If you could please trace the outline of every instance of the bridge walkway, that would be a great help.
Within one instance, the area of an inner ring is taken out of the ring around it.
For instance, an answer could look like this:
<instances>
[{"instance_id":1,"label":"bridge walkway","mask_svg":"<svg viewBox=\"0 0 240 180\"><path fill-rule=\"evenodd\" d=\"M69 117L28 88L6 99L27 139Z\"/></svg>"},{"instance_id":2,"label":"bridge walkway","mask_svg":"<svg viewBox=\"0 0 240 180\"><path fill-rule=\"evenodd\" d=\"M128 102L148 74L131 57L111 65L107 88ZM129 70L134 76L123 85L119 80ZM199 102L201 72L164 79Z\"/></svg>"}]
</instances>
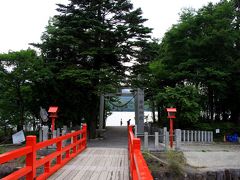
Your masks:
<instances>
[{"instance_id":1,"label":"bridge walkway","mask_svg":"<svg viewBox=\"0 0 240 180\"><path fill-rule=\"evenodd\" d=\"M128 152L127 147L128 140L127 135L127 127L121 127L109 127L108 126L103 139L89 140L87 149L81 153L50 177L47 179L54 180L76 180L80 179L85 180L128 180L129 178Z\"/></svg>"}]
</instances>

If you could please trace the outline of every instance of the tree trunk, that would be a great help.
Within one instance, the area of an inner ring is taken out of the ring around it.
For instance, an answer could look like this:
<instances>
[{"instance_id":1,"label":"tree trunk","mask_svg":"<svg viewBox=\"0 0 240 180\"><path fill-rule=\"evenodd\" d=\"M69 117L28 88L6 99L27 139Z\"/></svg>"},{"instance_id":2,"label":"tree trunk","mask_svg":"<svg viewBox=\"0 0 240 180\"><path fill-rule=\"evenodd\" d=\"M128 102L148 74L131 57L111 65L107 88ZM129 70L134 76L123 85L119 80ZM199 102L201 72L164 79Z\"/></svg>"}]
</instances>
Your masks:
<instances>
[{"instance_id":1,"label":"tree trunk","mask_svg":"<svg viewBox=\"0 0 240 180\"><path fill-rule=\"evenodd\" d=\"M19 122L17 126L17 129L18 131L23 130L24 120L24 104L22 96L20 89L20 82L18 82L16 87L17 93L17 99L18 97L17 103L19 107Z\"/></svg>"},{"instance_id":2,"label":"tree trunk","mask_svg":"<svg viewBox=\"0 0 240 180\"><path fill-rule=\"evenodd\" d=\"M236 109L232 109L231 112L231 121L235 123L236 125L240 125L240 111Z\"/></svg>"},{"instance_id":3,"label":"tree trunk","mask_svg":"<svg viewBox=\"0 0 240 180\"><path fill-rule=\"evenodd\" d=\"M89 138L92 139L96 138L96 132L98 119L99 109L99 97L93 94L92 93L91 99L91 103L89 105L87 115L86 113L88 127L89 133Z\"/></svg>"},{"instance_id":4,"label":"tree trunk","mask_svg":"<svg viewBox=\"0 0 240 180\"><path fill-rule=\"evenodd\" d=\"M23 105L21 105L20 110L20 127L19 125L20 129L18 130L23 130L24 122L24 109Z\"/></svg>"},{"instance_id":5,"label":"tree trunk","mask_svg":"<svg viewBox=\"0 0 240 180\"><path fill-rule=\"evenodd\" d=\"M213 118L214 114L214 102L213 98L214 100L213 94L213 90L210 88L209 87L208 94L208 96L209 110L211 123L213 121L214 117Z\"/></svg>"},{"instance_id":6,"label":"tree trunk","mask_svg":"<svg viewBox=\"0 0 240 180\"><path fill-rule=\"evenodd\" d=\"M36 121L34 117L33 124L33 129L34 133L36 130L36 122L34 121Z\"/></svg>"},{"instance_id":7,"label":"tree trunk","mask_svg":"<svg viewBox=\"0 0 240 180\"><path fill-rule=\"evenodd\" d=\"M7 136L7 125L5 123L4 128L4 136Z\"/></svg>"},{"instance_id":8,"label":"tree trunk","mask_svg":"<svg viewBox=\"0 0 240 180\"><path fill-rule=\"evenodd\" d=\"M104 109L103 113L104 111L103 118L103 129L107 128L106 127L106 119L107 117L105 107ZM104 104L105 104L105 103L104 102Z\"/></svg>"},{"instance_id":9,"label":"tree trunk","mask_svg":"<svg viewBox=\"0 0 240 180\"><path fill-rule=\"evenodd\" d=\"M23 130L24 122L24 111L22 107L20 111L19 122L17 126L17 131L19 131Z\"/></svg>"},{"instance_id":10,"label":"tree trunk","mask_svg":"<svg viewBox=\"0 0 240 180\"><path fill-rule=\"evenodd\" d=\"M161 123L160 125L161 122L160 119L161 121L161 111L159 103L157 106L158 116L158 124L160 127Z\"/></svg>"},{"instance_id":11,"label":"tree trunk","mask_svg":"<svg viewBox=\"0 0 240 180\"><path fill-rule=\"evenodd\" d=\"M152 106L151 110L152 109L153 124L154 123L156 123L155 110L155 103L153 99L151 100Z\"/></svg>"},{"instance_id":12,"label":"tree trunk","mask_svg":"<svg viewBox=\"0 0 240 180\"><path fill-rule=\"evenodd\" d=\"M93 117L93 119L89 121L88 125L89 135L90 140L91 139L95 139L96 137L96 129L97 119Z\"/></svg>"}]
</instances>

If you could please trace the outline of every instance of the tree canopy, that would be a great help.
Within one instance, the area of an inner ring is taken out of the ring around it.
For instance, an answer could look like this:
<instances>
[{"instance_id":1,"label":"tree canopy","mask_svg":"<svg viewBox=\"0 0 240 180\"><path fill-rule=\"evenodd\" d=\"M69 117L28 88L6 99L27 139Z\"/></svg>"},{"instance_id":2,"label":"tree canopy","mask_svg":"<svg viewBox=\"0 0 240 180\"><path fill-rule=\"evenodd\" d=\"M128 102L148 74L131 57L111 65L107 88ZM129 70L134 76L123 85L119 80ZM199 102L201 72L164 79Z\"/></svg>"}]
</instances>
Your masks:
<instances>
[{"instance_id":1,"label":"tree canopy","mask_svg":"<svg viewBox=\"0 0 240 180\"><path fill-rule=\"evenodd\" d=\"M190 85L194 87L198 90L199 98L201 95L201 102L197 97L193 103L198 103L202 108L201 113L202 119L210 122L222 120L236 122L240 123L240 111L236 108L239 103L239 78L236 78L239 73L239 40L240 36L239 21L239 7L236 7L236 1L222 1L216 4L209 3L209 4L196 11L191 9L184 10L181 15L179 23L173 26L165 35L160 45L159 55L157 59L149 66L155 78L160 80L158 86L163 93L156 93L162 98L168 95L165 99L172 99L173 96L172 91L176 93L181 93L180 86L184 88ZM186 95L178 100L176 99L172 106L184 100L188 101L187 105L192 101L190 97L195 93L191 93L191 96ZM200 116L200 109L190 105L183 113L188 113L197 108ZM180 118L179 121L184 121L185 118ZM191 115L193 120L194 116Z\"/></svg>"},{"instance_id":2,"label":"tree canopy","mask_svg":"<svg viewBox=\"0 0 240 180\"><path fill-rule=\"evenodd\" d=\"M79 125L82 121L87 122L92 138L96 137L96 130L99 118L99 98L101 94L115 92L120 86L125 85L145 89L145 99L149 101L153 112L158 111L158 121L160 125L164 125L165 107L177 106L177 126L181 128L193 127L199 122L209 123L225 121L240 124L240 110L237 106L240 102L240 13L239 0L223 0L215 4L210 3L198 10L190 9L183 10L178 23L172 26L166 33L161 41L150 38L151 29L143 25L147 20L143 18L141 9L135 9L129 0L69 0L68 4L58 4L58 14L51 18L41 38L42 43L32 44L40 50L39 55L32 49L0 54L0 126L6 129L8 124L12 126L17 124L19 129L30 122L34 123L38 117L40 106L47 107L52 104L60 107L58 124L68 124Z\"/></svg>"},{"instance_id":3,"label":"tree canopy","mask_svg":"<svg viewBox=\"0 0 240 180\"><path fill-rule=\"evenodd\" d=\"M51 77L51 72L45 67L42 59L38 57L34 50L29 49L16 52L11 52L4 54L0 54L0 108L1 126L5 126L5 130L8 126L18 125L18 129L23 129L23 126L30 122L35 121L38 116L39 108L42 102L46 103L47 98L44 98L44 94L46 94L47 89L38 89L35 91L38 86L43 88L46 83ZM42 92L41 96L40 96L39 92Z\"/></svg>"},{"instance_id":4,"label":"tree canopy","mask_svg":"<svg viewBox=\"0 0 240 180\"><path fill-rule=\"evenodd\" d=\"M50 20L47 28L42 37L42 43L37 45L41 50L46 64L52 65L52 71L55 75L54 80L55 80L54 89L55 103L62 107L59 109L65 109L62 118L71 120L78 123L83 116L88 122L89 127L93 133L91 137L95 136L94 132L97 125L99 100L99 94L106 92L111 92L123 83L126 75L125 74L127 68L124 63L129 62L137 57L142 47L150 36L151 29L147 28L142 24L147 20L142 17L142 13L141 9L133 9L133 5L127 0L113 0L109 1L103 0L88 0L84 1L76 0L71 0L68 5L59 4L57 10L60 14L55 16Z\"/></svg>"}]
</instances>

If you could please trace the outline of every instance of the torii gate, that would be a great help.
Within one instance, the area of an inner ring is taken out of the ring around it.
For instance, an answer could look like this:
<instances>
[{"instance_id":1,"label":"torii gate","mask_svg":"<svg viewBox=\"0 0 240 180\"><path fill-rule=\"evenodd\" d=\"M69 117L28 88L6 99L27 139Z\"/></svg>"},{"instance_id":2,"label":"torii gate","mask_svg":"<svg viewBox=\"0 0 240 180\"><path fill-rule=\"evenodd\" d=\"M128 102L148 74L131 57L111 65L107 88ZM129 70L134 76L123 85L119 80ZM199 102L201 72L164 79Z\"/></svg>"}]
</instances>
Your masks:
<instances>
[{"instance_id":1,"label":"torii gate","mask_svg":"<svg viewBox=\"0 0 240 180\"><path fill-rule=\"evenodd\" d=\"M137 126L137 134L143 134L144 132L144 90L137 88L137 89L130 93L112 93L102 94L100 97L100 106L99 113L100 111L99 127L99 131L102 132L103 130L103 126L104 120L103 122L104 116L104 101L105 97L119 96L124 95L128 95L133 94L131 95L135 96L135 123Z\"/></svg>"}]
</instances>

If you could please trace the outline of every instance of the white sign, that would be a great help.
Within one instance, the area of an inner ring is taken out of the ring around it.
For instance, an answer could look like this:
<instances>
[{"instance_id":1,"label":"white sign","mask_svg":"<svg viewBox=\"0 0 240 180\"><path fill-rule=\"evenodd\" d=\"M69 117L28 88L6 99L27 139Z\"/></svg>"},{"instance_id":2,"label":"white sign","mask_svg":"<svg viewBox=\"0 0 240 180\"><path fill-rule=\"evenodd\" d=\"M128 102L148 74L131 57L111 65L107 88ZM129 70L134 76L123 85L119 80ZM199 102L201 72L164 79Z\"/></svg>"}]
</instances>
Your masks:
<instances>
[{"instance_id":1,"label":"white sign","mask_svg":"<svg viewBox=\"0 0 240 180\"><path fill-rule=\"evenodd\" d=\"M12 135L13 143L14 144L19 144L25 141L25 137L23 131L22 130Z\"/></svg>"},{"instance_id":2,"label":"white sign","mask_svg":"<svg viewBox=\"0 0 240 180\"><path fill-rule=\"evenodd\" d=\"M216 134L220 133L220 129L216 129Z\"/></svg>"}]
</instances>

